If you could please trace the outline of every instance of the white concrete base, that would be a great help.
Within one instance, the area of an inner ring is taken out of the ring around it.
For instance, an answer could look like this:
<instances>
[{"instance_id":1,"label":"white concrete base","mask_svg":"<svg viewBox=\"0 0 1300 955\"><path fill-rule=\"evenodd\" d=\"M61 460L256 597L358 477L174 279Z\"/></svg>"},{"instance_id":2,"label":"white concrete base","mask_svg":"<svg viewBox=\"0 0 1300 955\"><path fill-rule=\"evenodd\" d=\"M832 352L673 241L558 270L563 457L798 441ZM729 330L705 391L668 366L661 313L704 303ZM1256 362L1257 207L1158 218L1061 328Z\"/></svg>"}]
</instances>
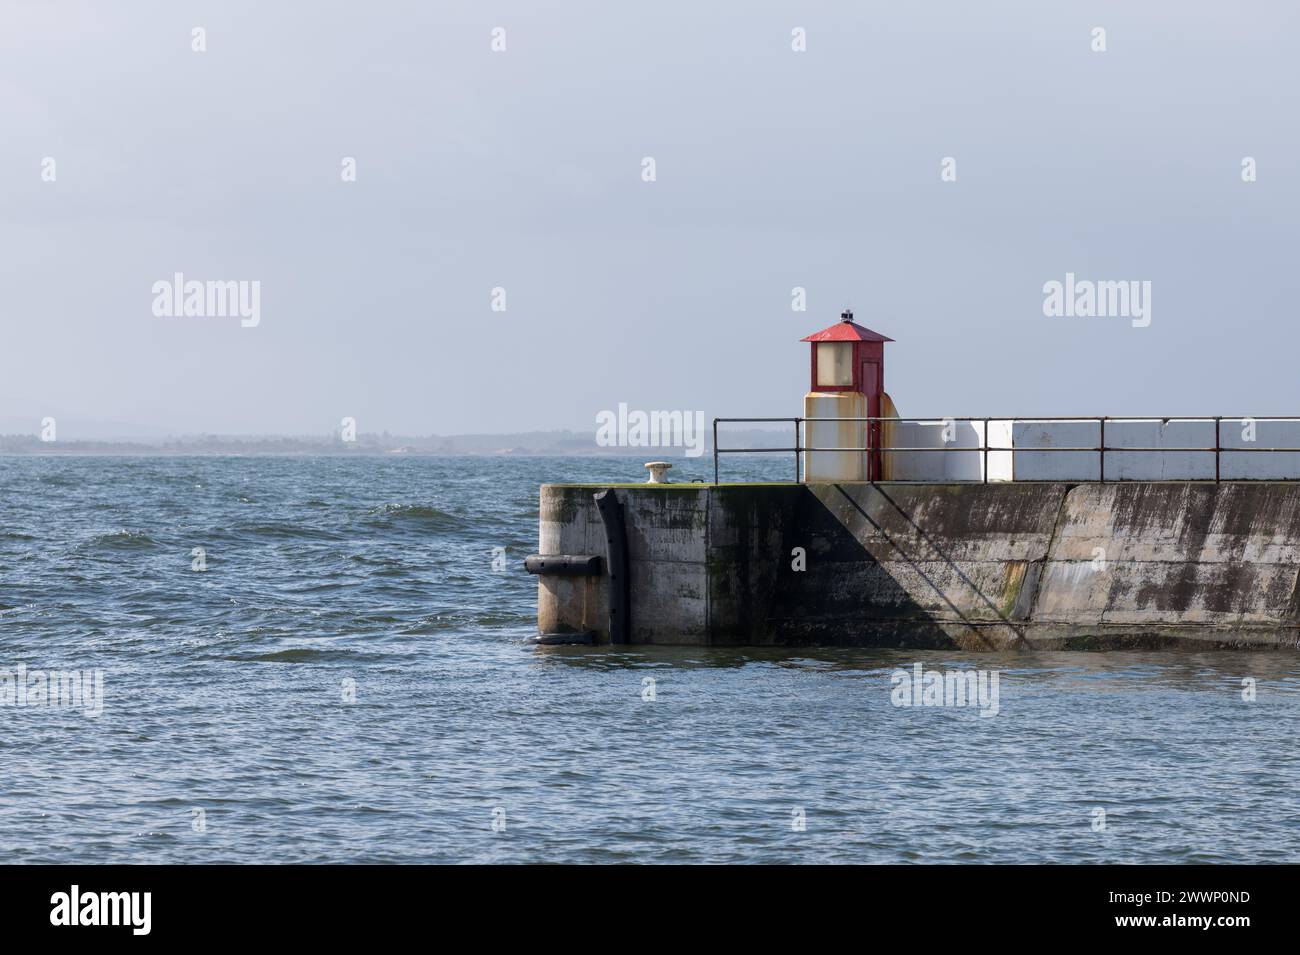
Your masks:
<instances>
[{"instance_id":1,"label":"white concrete base","mask_svg":"<svg viewBox=\"0 0 1300 955\"><path fill-rule=\"evenodd\" d=\"M892 452L885 455L888 461L884 472L888 480L937 482L958 481L985 481L985 463L990 481L1012 481L1012 437L1010 421L990 420L988 424L987 457L982 449L985 445L985 421L912 421L902 419L888 426L886 446L895 448L942 449Z\"/></svg>"},{"instance_id":2,"label":"white concrete base","mask_svg":"<svg viewBox=\"0 0 1300 955\"><path fill-rule=\"evenodd\" d=\"M804 454L805 466L804 481L810 483L833 482L852 482L866 480L866 455L861 451L837 452L810 452ZM806 421L804 432L805 447L865 448L866 444L867 426L865 422L830 422ZM804 419L834 417L865 417L868 413L867 397L859 392L809 392L804 399Z\"/></svg>"}]
</instances>

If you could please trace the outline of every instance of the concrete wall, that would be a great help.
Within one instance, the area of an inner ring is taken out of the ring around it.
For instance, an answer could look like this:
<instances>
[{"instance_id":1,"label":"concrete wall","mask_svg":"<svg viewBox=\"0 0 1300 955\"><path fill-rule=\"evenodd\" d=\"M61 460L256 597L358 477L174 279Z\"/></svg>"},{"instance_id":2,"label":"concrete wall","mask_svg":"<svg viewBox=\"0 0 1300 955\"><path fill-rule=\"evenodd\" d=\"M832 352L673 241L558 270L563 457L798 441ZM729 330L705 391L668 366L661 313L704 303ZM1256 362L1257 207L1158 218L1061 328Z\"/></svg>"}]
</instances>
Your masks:
<instances>
[{"instance_id":1,"label":"concrete wall","mask_svg":"<svg viewBox=\"0 0 1300 955\"><path fill-rule=\"evenodd\" d=\"M984 447L985 421L953 421L950 431L942 421L904 421L889 424L887 432L889 446L899 448L935 448L943 451L901 451L888 453L889 464L886 473L891 480L932 482L955 481L984 481L985 454L978 449ZM990 481L1012 480L1012 451L989 450L987 458ZM1013 448L1010 421L989 421L989 449ZM953 440L943 440L948 433Z\"/></svg>"},{"instance_id":2,"label":"concrete wall","mask_svg":"<svg viewBox=\"0 0 1300 955\"><path fill-rule=\"evenodd\" d=\"M1101 446L1099 422L1044 422L1016 421L1013 430L1014 480L1098 480L1101 462L1099 452L1037 451L1033 449ZM1107 480L1212 480L1215 476L1215 456L1212 451L1175 451L1146 452L1115 450L1105 454L1105 476ZM1110 419L1105 424L1105 441L1107 448L1213 448L1215 444L1214 420L1165 422ZM1300 478L1300 454L1292 452L1237 451L1225 450L1220 452L1220 477L1225 480L1275 480ZM1254 423L1254 441L1247 440L1248 433L1240 419L1225 419L1220 426L1220 444L1224 448L1300 447L1300 421L1263 421Z\"/></svg>"},{"instance_id":3,"label":"concrete wall","mask_svg":"<svg viewBox=\"0 0 1300 955\"><path fill-rule=\"evenodd\" d=\"M1071 632L1130 627L1244 634L1256 628L1279 631L1280 637L1294 644L1297 622L1295 602L1300 556L1300 485L1266 483L1248 484L1131 483L1077 485L1066 495L1036 599L1034 619L1038 624Z\"/></svg>"},{"instance_id":4,"label":"concrete wall","mask_svg":"<svg viewBox=\"0 0 1300 955\"><path fill-rule=\"evenodd\" d=\"M616 488L625 508L631 557L633 642L695 645L856 645L988 648L1141 646L1181 643L1199 646L1298 646L1297 577L1300 572L1300 485L1262 482L1235 484L1144 483L1075 485L1059 483L991 484L636 485ZM603 528L591 497L600 486L547 485L542 488L541 554L605 553ZM608 638L605 579L543 578L538 579L540 631L589 630ZM793 569L794 548L802 548L806 570Z\"/></svg>"},{"instance_id":5,"label":"concrete wall","mask_svg":"<svg viewBox=\"0 0 1300 955\"><path fill-rule=\"evenodd\" d=\"M990 420L988 447L1015 451L989 451L989 481L1097 481L1101 475L1101 455L1096 451L1065 451L1061 448L1095 448L1101 445L1100 423L1095 421ZM1112 419L1106 421L1105 444L1114 449L1105 453L1106 480L1214 480L1216 455L1211 451L1183 451L1162 449L1213 448L1216 439L1214 420L1164 422ZM891 447L944 448L945 452L902 452L889 454L888 479L902 481L983 481L983 454L972 449L983 445L983 422L956 422L952 441L943 442L943 422L901 420L886 427L887 443ZM1254 441L1242 419L1223 419L1220 432L1219 475L1224 480L1271 480L1300 479L1300 453L1234 449L1263 449L1273 447L1300 447L1300 420L1254 422ZM1124 448L1150 448L1162 450L1125 452ZM862 479L830 476L825 480L855 480Z\"/></svg>"},{"instance_id":6,"label":"concrete wall","mask_svg":"<svg viewBox=\"0 0 1300 955\"><path fill-rule=\"evenodd\" d=\"M539 555L605 555L606 549L604 529L593 497L594 489L584 488L579 491L546 484L541 489L539 519ZM556 576L539 576L538 622L539 632L553 634L591 632L603 632L608 639L608 592L603 578Z\"/></svg>"},{"instance_id":7,"label":"concrete wall","mask_svg":"<svg viewBox=\"0 0 1300 955\"><path fill-rule=\"evenodd\" d=\"M1220 465L1222 478L1230 480L1250 479L1257 480L1279 480L1300 477L1300 452L1240 452L1222 451ZM1300 420L1254 422L1253 441L1249 439L1248 425L1239 419L1225 420L1220 425L1220 441L1223 448L1241 448L1300 447Z\"/></svg>"},{"instance_id":8,"label":"concrete wall","mask_svg":"<svg viewBox=\"0 0 1300 955\"><path fill-rule=\"evenodd\" d=\"M659 491L638 484L628 492L620 491L627 531L631 586L634 602L641 596L639 611L632 614L632 641L639 643L707 643L706 585L708 492L706 485L671 484L658 486ZM593 497L599 487L544 484L541 495L539 554L606 555L605 530ZM539 576L539 633L596 632L608 640L608 594L604 578Z\"/></svg>"}]
</instances>

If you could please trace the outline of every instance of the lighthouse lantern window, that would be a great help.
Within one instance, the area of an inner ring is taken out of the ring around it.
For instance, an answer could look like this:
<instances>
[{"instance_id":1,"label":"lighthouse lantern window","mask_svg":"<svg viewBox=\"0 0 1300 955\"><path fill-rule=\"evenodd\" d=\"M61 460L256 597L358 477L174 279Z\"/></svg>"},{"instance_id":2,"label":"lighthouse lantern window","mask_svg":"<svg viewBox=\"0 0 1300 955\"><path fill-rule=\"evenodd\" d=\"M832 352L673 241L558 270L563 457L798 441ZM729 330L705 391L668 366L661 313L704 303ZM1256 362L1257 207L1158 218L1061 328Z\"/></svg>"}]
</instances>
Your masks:
<instances>
[{"instance_id":1,"label":"lighthouse lantern window","mask_svg":"<svg viewBox=\"0 0 1300 955\"><path fill-rule=\"evenodd\" d=\"M853 342L821 342L816 344L817 386L835 386L839 387L852 386L854 382L853 373Z\"/></svg>"}]
</instances>

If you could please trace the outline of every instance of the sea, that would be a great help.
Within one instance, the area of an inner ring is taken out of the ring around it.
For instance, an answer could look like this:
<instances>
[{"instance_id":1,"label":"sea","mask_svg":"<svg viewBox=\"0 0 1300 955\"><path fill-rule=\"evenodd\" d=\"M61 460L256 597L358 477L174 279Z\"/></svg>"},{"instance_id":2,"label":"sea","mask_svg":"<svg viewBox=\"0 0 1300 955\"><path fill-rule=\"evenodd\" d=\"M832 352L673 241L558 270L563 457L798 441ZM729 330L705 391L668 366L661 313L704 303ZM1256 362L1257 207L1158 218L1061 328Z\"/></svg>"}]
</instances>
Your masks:
<instances>
[{"instance_id":1,"label":"sea","mask_svg":"<svg viewBox=\"0 0 1300 955\"><path fill-rule=\"evenodd\" d=\"M641 481L642 460L630 457L422 456L0 456L0 853L5 863L1292 863L1300 857L1300 668L1294 652L947 652L898 650L534 647L537 583L522 563L537 548L538 488L545 481ZM959 671L997 675L997 709L922 704L898 692L901 674ZM786 478L774 460L729 458L724 479ZM711 478L712 458L674 460L676 480Z\"/></svg>"}]
</instances>

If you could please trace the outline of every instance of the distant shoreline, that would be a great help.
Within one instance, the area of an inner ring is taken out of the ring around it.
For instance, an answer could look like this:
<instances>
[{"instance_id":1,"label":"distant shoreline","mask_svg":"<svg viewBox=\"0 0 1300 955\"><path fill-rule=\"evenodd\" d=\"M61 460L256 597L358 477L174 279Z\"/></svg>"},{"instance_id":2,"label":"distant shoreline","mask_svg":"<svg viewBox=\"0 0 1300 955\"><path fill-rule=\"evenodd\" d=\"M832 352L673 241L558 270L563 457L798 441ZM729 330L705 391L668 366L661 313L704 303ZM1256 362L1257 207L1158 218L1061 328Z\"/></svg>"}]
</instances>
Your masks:
<instances>
[{"instance_id":1,"label":"distant shoreline","mask_svg":"<svg viewBox=\"0 0 1300 955\"><path fill-rule=\"evenodd\" d=\"M334 436L255 436L203 435L153 440L88 439L44 441L32 434L0 435L0 457L81 455L102 456L272 456L284 457L325 456L337 457L360 456L470 456L525 457L564 456L663 458L673 459L685 457L685 449L679 446L611 447L597 445L594 433L562 431L495 435L472 435L415 437L363 434L346 443ZM759 429L726 431L723 447L783 447L790 439L783 431ZM705 454L712 455L712 447L706 447Z\"/></svg>"}]
</instances>

